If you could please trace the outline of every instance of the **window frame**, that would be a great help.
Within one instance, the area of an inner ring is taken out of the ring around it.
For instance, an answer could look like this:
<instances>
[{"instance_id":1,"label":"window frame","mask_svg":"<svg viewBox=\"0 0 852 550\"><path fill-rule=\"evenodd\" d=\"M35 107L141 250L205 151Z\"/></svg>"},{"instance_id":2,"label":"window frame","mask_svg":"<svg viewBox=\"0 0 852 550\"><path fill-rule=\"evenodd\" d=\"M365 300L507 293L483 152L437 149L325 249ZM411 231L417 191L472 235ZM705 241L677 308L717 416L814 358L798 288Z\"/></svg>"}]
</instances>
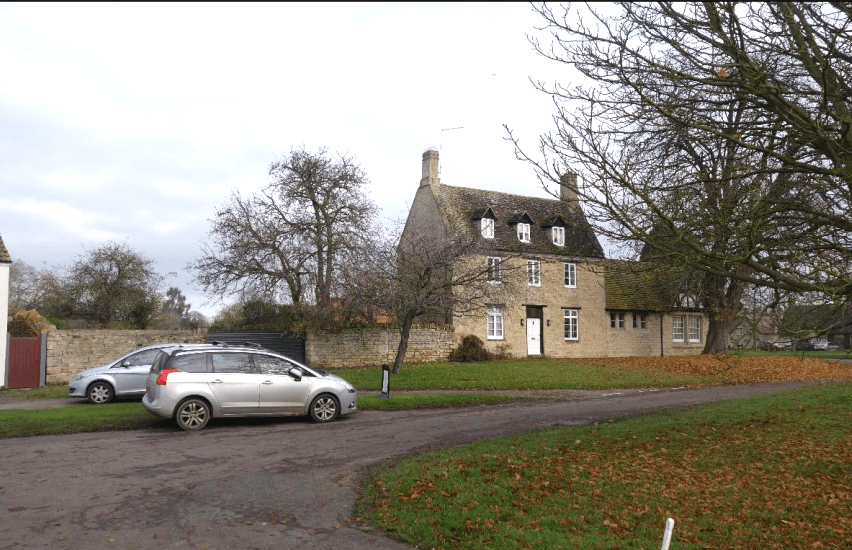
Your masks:
<instances>
[{"instance_id":1,"label":"window frame","mask_svg":"<svg viewBox=\"0 0 852 550\"><path fill-rule=\"evenodd\" d=\"M490 239L494 239L494 232L495 220L491 218L483 217L480 222L480 231L483 238Z\"/></svg>"},{"instance_id":2,"label":"window frame","mask_svg":"<svg viewBox=\"0 0 852 550\"><path fill-rule=\"evenodd\" d=\"M489 283L496 284L500 284L502 281L502 257L486 256L487 270L487 278Z\"/></svg>"},{"instance_id":3,"label":"window frame","mask_svg":"<svg viewBox=\"0 0 852 550\"><path fill-rule=\"evenodd\" d=\"M577 288L577 270L576 263L572 262L564 262L564 277L563 281L566 288Z\"/></svg>"},{"instance_id":4,"label":"window frame","mask_svg":"<svg viewBox=\"0 0 852 550\"><path fill-rule=\"evenodd\" d=\"M672 315L672 341L682 343L686 341L686 324L685 315Z\"/></svg>"},{"instance_id":5,"label":"window frame","mask_svg":"<svg viewBox=\"0 0 852 550\"><path fill-rule=\"evenodd\" d=\"M565 246L565 228L560 226L552 226L552 241L554 245L561 246Z\"/></svg>"},{"instance_id":6,"label":"window frame","mask_svg":"<svg viewBox=\"0 0 852 550\"><path fill-rule=\"evenodd\" d=\"M622 310L622 312L611 311L610 314L610 328L613 329L624 330L626 325L625 314Z\"/></svg>"},{"instance_id":7,"label":"window frame","mask_svg":"<svg viewBox=\"0 0 852 550\"><path fill-rule=\"evenodd\" d=\"M517 235L520 242L529 243L531 236L531 224L522 222L517 223Z\"/></svg>"},{"instance_id":8,"label":"window frame","mask_svg":"<svg viewBox=\"0 0 852 550\"><path fill-rule=\"evenodd\" d=\"M504 340L504 315L503 308L499 306L488 306L487 310L486 329L486 340Z\"/></svg>"},{"instance_id":9,"label":"window frame","mask_svg":"<svg viewBox=\"0 0 852 550\"><path fill-rule=\"evenodd\" d=\"M702 317L695 315L689 315L687 320L686 335L689 343L700 343L702 334ZM694 323L697 326L693 326Z\"/></svg>"},{"instance_id":10,"label":"window frame","mask_svg":"<svg viewBox=\"0 0 852 550\"><path fill-rule=\"evenodd\" d=\"M579 309L575 308L565 308L563 311L563 329L564 327L563 335L565 341L579 341ZM574 330L570 331L574 335L569 335L569 328Z\"/></svg>"},{"instance_id":11,"label":"window frame","mask_svg":"<svg viewBox=\"0 0 852 550\"><path fill-rule=\"evenodd\" d=\"M542 287L541 274L541 260L527 259L527 276L528 286L535 287Z\"/></svg>"}]
</instances>

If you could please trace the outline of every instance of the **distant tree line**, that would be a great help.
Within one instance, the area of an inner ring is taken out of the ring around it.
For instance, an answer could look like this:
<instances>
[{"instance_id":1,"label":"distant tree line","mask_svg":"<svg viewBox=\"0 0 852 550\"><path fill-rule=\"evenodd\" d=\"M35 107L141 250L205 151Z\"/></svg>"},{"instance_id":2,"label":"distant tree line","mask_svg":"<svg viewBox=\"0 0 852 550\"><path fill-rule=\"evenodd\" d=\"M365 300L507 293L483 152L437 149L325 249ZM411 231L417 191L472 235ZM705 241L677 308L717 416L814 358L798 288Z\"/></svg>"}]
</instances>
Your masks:
<instances>
[{"instance_id":1,"label":"distant tree line","mask_svg":"<svg viewBox=\"0 0 852 550\"><path fill-rule=\"evenodd\" d=\"M13 314L17 311L34 309L59 327L144 328L196 328L207 325L207 319L199 312L192 310L179 288L171 287L164 294L161 288L166 277L156 272L154 261L125 244L108 243L87 251L66 266L36 268L22 261L14 261L10 268L9 314Z\"/></svg>"}]
</instances>

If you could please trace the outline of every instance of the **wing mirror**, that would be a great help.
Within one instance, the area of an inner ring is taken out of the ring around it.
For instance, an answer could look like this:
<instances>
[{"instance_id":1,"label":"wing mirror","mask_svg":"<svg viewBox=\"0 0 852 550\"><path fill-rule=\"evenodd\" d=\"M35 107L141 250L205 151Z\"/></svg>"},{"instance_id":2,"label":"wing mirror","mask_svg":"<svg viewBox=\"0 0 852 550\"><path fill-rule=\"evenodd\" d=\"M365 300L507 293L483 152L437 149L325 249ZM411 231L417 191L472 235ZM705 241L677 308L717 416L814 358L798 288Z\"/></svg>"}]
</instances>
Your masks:
<instances>
[{"instance_id":1,"label":"wing mirror","mask_svg":"<svg viewBox=\"0 0 852 550\"><path fill-rule=\"evenodd\" d=\"M301 380L304 373L301 368L297 367L291 367L288 372L289 375L293 377L296 382L302 381Z\"/></svg>"},{"instance_id":2,"label":"wing mirror","mask_svg":"<svg viewBox=\"0 0 852 550\"><path fill-rule=\"evenodd\" d=\"M121 366L126 368L132 366L131 362L128 360L126 360L121 363Z\"/></svg>"}]
</instances>

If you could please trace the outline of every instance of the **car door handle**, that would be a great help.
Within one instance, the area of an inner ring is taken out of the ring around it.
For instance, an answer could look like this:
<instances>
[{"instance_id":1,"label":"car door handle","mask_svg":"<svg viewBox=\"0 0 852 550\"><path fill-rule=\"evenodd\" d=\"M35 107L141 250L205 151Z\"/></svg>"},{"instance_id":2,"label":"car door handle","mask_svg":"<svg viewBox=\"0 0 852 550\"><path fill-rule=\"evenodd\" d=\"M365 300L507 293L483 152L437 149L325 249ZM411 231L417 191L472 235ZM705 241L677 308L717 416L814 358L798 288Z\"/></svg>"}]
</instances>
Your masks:
<instances>
[{"instance_id":1,"label":"car door handle","mask_svg":"<svg viewBox=\"0 0 852 550\"><path fill-rule=\"evenodd\" d=\"M261 383L264 385L273 385L273 382L268 380L265 381Z\"/></svg>"},{"instance_id":2,"label":"car door handle","mask_svg":"<svg viewBox=\"0 0 852 550\"><path fill-rule=\"evenodd\" d=\"M215 379L217 380L214 380L210 383L222 383L224 382L220 379Z\"/></svg>"}]
</instances>

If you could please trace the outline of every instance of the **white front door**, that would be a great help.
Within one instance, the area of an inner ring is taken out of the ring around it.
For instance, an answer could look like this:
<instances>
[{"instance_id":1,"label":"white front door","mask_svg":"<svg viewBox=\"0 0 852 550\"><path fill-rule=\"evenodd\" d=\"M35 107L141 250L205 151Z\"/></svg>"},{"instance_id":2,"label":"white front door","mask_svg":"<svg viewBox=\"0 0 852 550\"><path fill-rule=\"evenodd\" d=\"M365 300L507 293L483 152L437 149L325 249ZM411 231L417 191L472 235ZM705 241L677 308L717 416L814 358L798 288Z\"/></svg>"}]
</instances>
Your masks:
<instances>
[{"instance_id":1,"label":"white front door","mask_svg":"<svg viewBox=\"0 0 852 550\"><path fill-rule=\"evenodd\" d=\"M528 347L528 355L541 355L541 320L537 318L529 318L526 320L526 324Z\"/></svg>"}]
</instances>

